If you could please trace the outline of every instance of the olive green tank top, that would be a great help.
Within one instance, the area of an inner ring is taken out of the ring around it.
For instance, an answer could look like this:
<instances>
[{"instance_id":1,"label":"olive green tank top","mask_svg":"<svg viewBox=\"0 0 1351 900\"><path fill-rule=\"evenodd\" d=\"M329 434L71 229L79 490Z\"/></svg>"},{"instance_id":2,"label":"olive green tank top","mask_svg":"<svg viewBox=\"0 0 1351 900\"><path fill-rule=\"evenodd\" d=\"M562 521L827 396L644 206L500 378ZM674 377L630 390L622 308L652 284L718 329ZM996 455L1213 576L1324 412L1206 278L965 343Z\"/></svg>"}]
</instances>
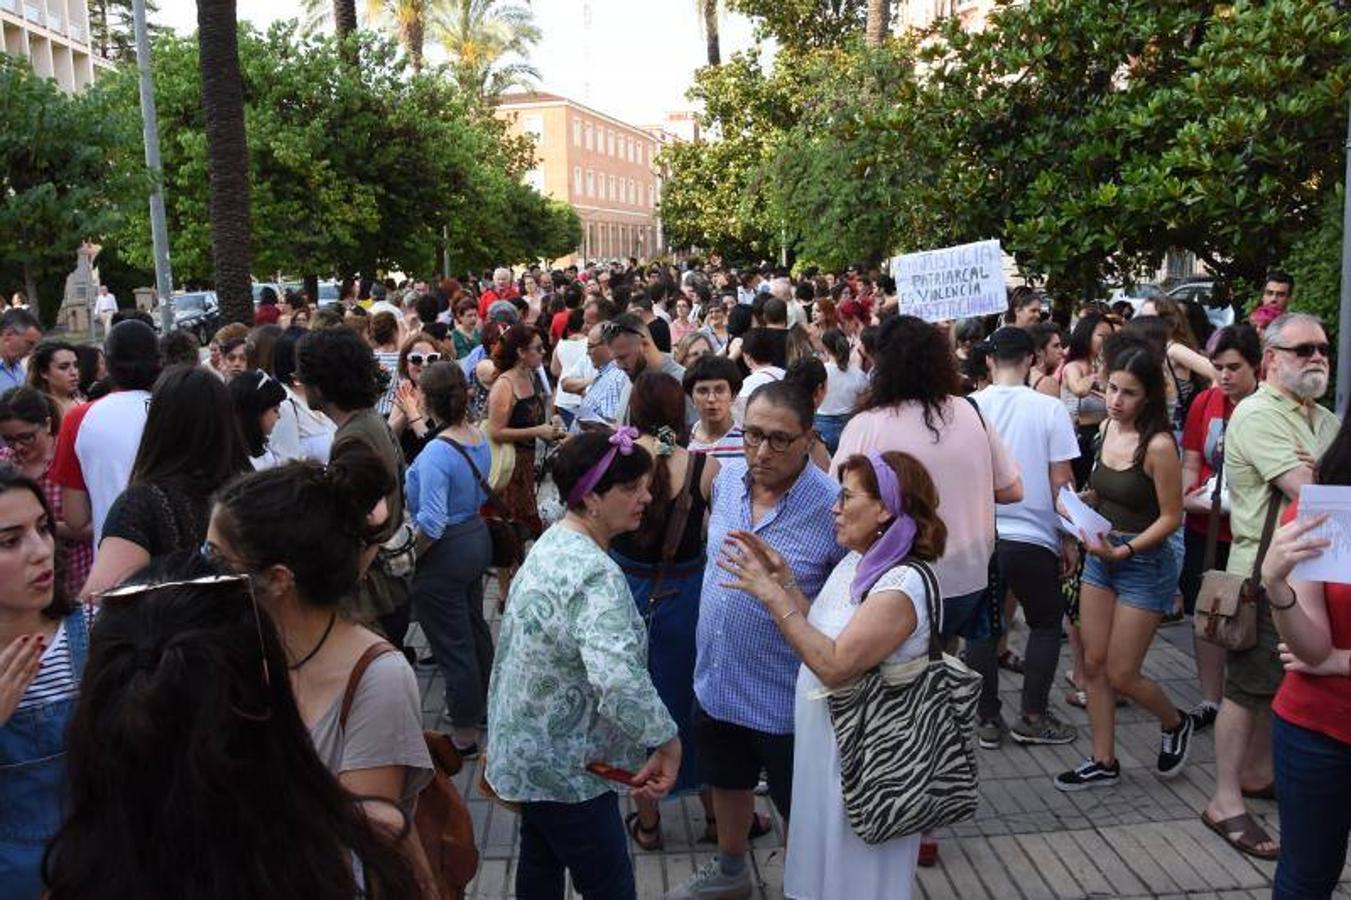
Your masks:
<instances>
[{"instance_id":1,"label":"olive green tank top","mask_svg":"<svg viewBox=\"0 0 1351 900\"><path fill-rule=\"evenodd\" d=\"M1101 433L1096 443L1095 463L1089 484L1098 497L1098 512L1110 522L1115 531L1127 534L1137 534L1147 529L1160 515L1155 487L1152 480L1144 471L1142 465L1134 465L1124 470L1113 469L1102 461L1102 449L1103 439Z\"/></svg>"}]
</instances>

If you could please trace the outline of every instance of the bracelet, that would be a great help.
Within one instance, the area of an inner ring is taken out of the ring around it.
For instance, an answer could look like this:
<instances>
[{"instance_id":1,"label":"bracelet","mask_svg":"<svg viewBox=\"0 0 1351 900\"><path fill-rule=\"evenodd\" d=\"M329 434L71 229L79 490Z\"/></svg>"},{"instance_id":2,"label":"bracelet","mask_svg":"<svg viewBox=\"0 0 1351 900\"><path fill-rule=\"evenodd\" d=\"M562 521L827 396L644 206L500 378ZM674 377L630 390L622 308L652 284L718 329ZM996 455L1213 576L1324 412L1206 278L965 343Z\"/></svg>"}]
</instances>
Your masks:
<instances>
[{"instance_id":1,"label":"bracelet","mask_svg":"<svg viewBox=\"0 0 1351 900\"><path fill-rule=\"evenodd\" d=\"M1134 557L1136 554L1136 550L1130 542L1127 542L1122 545L1128 552L1128 556L1127 559Z\"/></svg>"},{"instance_id":2,"label":"bracelet","mask_svg":"<svg viewBox=\"0 0 1351 900\"><path fill-rule=\"evenodd\" d=\"M787 621L791 617L800 613L800 610L796 606L778 619L779 623L781 624Z\"/></svg>"},{"instance_id":3,"label":"bracelet","mask_svg":"<svg viewBox=\"0 0 1351 900\"><path fill-rule=\"evenodd\" d=\"M1269 592L1267 592L1267 600L1268 604L1272 610L1282 611L1287 610L1293 607L1297 604L1297 598L1293 590L1287 582L1281 582L1291 594L1291 601L1287 604L1283 606L1279 606L1272 602L1272 598Z\"/></svg>"}]
</instances>

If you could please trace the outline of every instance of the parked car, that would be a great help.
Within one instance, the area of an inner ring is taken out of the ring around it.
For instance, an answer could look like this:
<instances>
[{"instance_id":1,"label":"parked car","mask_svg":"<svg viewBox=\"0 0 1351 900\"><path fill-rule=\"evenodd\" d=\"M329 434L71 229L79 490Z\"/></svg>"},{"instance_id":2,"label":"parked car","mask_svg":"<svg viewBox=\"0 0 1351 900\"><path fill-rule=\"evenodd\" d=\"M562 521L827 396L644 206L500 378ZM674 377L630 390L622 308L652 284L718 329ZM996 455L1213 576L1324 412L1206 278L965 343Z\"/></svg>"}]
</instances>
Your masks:
<instances>
[{"instance_id":1,"label":"parked car","mask_svg":"<svg viewBox=\"0 0 1351 900\"><path fill-rule=\"evenodd\" d=\"M274 282L253 282L252 287L252 295L255 308L260 305L261 295L264 288L271 288L279 299L283 296L284 292L283 286Z\"/></svg>"},{"instance_id":2,"label":"parked car","mask_svg":"<svg viewBox=\"0 0 1351 900\"><path fill-rule=\"evenodd\" d=\"M1204 310L1213 327L1220 328L1233 324L1237 317L1232 304L1211 305L1215 283L1211 280L1199 280L1178 285L1167 292L1168 296L1180 302L1194 302L1199 304Z\"/></svg>"},{"instance_id":3,"label":"parked car","mask_svg":"<svg viewBox=\"0 0 1351 900\"><path fill-rule=\"evenodd\" d=\"M173 308L175 328L193 333L201 345L206 345L221 324L221 320L218 302L214 291L177 293L173 298ZM157 329L160 321L159 309L154 314Z\"/></svg>"},{"instance_id":4,"label":"parked car","mask_svg":"<svg viewBox=\"0 0 1351 900\"><path fill-rule=\"evenodd\" d=\"M1111 307L1122 300L1130 302L1133 312L1138 312L1141 305L1148 299L1164 296L1164 292L1156 284L1145 283L1126 287L1118 287L1111 290L1106 303Z\"/></svg>"},{"instance_id":5,"label":"parked car","mask_svg":"<svg viewBox=\"0 0 1351 900\"><path fill-rule=\"evenodd\" d=\"M316 301L318 306L336 306L339 301L339 286L337 282L333 281L319 282L318 289L318 296Z\"/></svg>"}]
</instances>

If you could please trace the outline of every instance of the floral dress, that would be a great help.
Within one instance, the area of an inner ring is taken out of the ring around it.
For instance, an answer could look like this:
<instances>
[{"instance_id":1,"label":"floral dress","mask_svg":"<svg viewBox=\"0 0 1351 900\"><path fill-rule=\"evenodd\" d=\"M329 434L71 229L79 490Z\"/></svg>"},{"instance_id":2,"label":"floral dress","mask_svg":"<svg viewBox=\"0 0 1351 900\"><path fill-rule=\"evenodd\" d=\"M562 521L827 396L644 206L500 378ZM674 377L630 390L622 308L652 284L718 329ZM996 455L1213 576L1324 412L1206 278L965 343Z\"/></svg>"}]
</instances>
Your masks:
<instances>
[{"instance_id":1,"label":"floral dress","mask_svg":"<svg viewBox=\"0 0 1351 900\"><path fill-rule=\"evenodd\" d=\"M637 771L650 751L674 737L678 730L647 673L647 634L622 570L591 539L561 524L550 527L532 549L514 579L502 623L489 688L487 781L505 801L582 803L613 789L613 784L587 772L586 764L598 761Z\"/></svg>"}]
</instances>

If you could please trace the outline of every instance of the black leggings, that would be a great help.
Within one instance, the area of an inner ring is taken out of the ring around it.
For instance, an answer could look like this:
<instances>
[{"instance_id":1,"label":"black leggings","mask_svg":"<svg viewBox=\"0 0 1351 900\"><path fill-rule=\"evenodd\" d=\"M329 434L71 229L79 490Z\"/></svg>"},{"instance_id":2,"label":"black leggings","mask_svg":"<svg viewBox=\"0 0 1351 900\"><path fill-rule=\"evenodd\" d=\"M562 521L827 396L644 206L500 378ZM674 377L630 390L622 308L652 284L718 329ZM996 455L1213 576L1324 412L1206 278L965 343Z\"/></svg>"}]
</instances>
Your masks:
<instances>
[{"instance_id":1,"label":"black leggings","mask_svg":"<svg viewBox=\"0 0 1351 900\"><path fill-rule=\"evenodd\" d=\"M1046 713L1049 694L1058 664L1061 622L1066 608L1060 587L1059 556L1041 545L1001 539L997 546L997 561L1002 578L1022 606L1030 632L1026 648L1021 712L1038 715ZM999 714L997 655L997 639L968 642L967 663L984 678L977 715L982 719L992 719Z\"/></svg>"}]
</instances>

